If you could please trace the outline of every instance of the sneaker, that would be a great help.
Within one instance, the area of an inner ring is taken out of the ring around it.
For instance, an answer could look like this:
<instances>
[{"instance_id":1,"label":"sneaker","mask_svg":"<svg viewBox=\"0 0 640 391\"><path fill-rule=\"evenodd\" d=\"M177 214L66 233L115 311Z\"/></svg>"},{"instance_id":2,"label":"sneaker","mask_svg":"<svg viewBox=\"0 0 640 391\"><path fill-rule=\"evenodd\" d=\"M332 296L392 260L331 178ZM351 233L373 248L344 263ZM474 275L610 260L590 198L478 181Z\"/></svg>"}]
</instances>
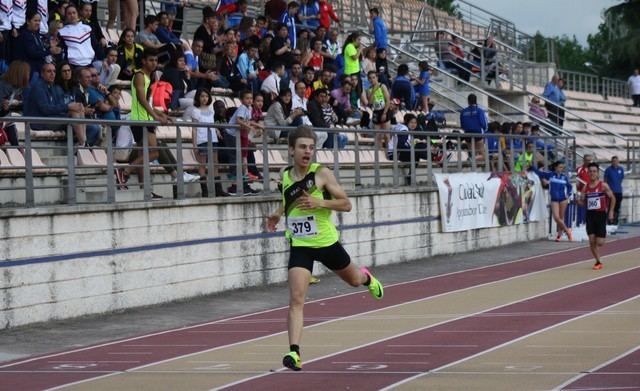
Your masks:
<instances>
[{"instance_id":1,"label":"sneaker","mask_svg":"<svg viewBox=\"0 0 640 391\"><path fill-rule=\"evenodd\" d=\"M189 183L198 182L200 179L200 177L195 175L190 174L186 172L183 172L183 179L184 183Z\"/></svg>"},{"instance_id":2,"label":"sneaker","mask_svg":"<svg viewBox=\"0 0 640 391\"><path fill-rule=\"evenodd\" d=\"M292 351L285 355L282 362L285 367L295 371L299 371L302 369L302 365L300 357L295 351Z\"/></svg>"},{"instance_id":3,"label":"sneaker","mask_svg":"<svg viewBox=\"0 0 640 391\"><path fill-rule=\"evenodd\" d=\"M251 173L248 173L247 176L250 182L251 181L257 181L261 180L261 177L258 176Z\"/></svg>"},{"instance_id":4,"label":"sneaker","mask_svg":"<svg viewBox=\"0 0 640 391\"><path fill-rule=\"evenodd\" d=\"M246 195L254 195L260 193L260 190L256 190L252 188L251 187L248 183L245 183L243 186L243 194Z\"/></svg>"},{"instance_id":5,"label":"sneaker","mask_svg":"<svg viewBox=\"0 0 640 391\"><path fill-rule=\"evenodd\" d=\"M567 229L567 236L569 241L573 241L572 229L571 231L571 229Z\"/></svg>"},{"instance_id":6,"label":"sneaker","mask_svg":"<svg viewBox=\"0 0 640 391\"><path fill-rule=\"evenodd\" d=\"M601 263L597 263L591 268L594 270L601 270L603 268L603 264Z\"/></svg>"},{"instance_id":7,"label":"sneaker","mask_svg":"<svg viewBox=\"0 0 640 391\"><path fill-rule=\"evenodd\" d=\"M229 186L227 190L227 194L235 196L236 194L237 196L237 188L235 184L234 184L230 186Z\"/></svg>"},{"instance_id":8,"label":"sneaker","mask_svg":"<svg viewBox=\"0 0 640 391\"><path fill-rule=\"evenodd\" d=\"M125 169L115 168L115 173L116 181L118 185L120 190L127 190L128 188L127 183L129 179L129 174L128 174L123 170Z\"/></svg>"},{"instance_id":9,"label":"sneaker","mask_svg":"<svg viewBox=\"0 0 640 391\"><path fill-rule=\"evenodd\" d=\"M561 240L562 234L561 232L558 232L556 236L556 237L555 241L558 242Z\"/></svg>"},{"instance_id":10,"label":"sneaker","mask_svg":"<svg viewBox=\"0 0 640 391\"><path fill-rule=\"evenodd\" d=\"M361 271L369 276L370 282L367 287L372 296L377 300L382 299L384 294L384 289L382 284L369 272L367 268L363 267L362 266Z\"/></svg>"},{"instance_id":11,"label":"sneaker","mask_svg":"<svg viewBox=\"0 0 640 391\"><path fill-rule=\"evenodd\" d=\"M153 192L151 192L151 199L154 200L159 200L164 198L162 196L157 194Z\"/></svg>"},{"instance_id":12,"label":"sneaker","mask_svg":"<svg viewBox=\"0 0 640 391\"><path fill-rule=\"evenodd\" d=\"M309 281L310 284L316 284L320 282L320 279L312 275L311 274Z\"/></svg>"}]
</instances>

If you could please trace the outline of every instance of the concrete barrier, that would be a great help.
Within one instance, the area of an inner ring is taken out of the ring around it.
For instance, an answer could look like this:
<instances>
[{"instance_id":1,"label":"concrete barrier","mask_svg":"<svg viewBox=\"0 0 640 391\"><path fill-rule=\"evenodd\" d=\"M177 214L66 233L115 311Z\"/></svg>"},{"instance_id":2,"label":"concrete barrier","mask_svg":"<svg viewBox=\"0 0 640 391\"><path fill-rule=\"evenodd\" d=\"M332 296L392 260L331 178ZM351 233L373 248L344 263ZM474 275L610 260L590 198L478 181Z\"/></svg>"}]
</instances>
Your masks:
<instances>
[{"instance_id":1,"label":"concrete barrier","mask_svg":"<svg viewBox=\"0 0 640 391\"><path fill-rule=\"evenodd\" d=\"M42 208L1 212L2 243L0 249L0 329L35 323L156 304L234 289L285 281L288 246L282 232L268 233L263 232L264 217L278 205L276 197L246 197L238 199L168 201L144 204L107 205ZM374 191L361 191L352 197L353 209L351 213L337 214L336 219L342 231L342 243L359 264L373 266L428 259L431 255L457 253L547 237L547 221L502 228L481 229L454 233L441 233L437 193L432 191L409 192L390 189ZM632 213L637 220L637 199Z\"/></svg>"}]
</instances>

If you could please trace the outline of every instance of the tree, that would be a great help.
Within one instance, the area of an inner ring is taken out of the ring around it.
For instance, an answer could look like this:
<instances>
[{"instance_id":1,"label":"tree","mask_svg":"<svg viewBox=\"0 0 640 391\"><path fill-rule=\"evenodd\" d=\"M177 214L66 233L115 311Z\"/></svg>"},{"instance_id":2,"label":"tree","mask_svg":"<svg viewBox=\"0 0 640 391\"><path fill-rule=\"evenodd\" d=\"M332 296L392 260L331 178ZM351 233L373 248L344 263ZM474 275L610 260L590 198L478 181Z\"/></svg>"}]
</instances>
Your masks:
<instances>
[{"instance_id":1,"label":"tree","mask_svg":"<svg viewBox=\"0 0 640 391\"><path fill-rule=\"evenodd\" d=\"M429 5L435 8L442 10L446 12L451 16L458 17L458 6L453 2L456 0L423 0Z\"/></svg>"}]
</instances>

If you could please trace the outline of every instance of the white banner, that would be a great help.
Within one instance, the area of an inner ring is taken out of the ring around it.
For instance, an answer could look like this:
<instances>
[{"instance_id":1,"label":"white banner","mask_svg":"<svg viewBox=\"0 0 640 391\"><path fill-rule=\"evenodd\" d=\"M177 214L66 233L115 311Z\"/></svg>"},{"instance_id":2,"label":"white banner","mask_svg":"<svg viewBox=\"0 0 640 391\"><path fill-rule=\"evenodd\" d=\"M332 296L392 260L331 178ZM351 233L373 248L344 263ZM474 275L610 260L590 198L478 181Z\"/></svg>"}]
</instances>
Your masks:
<instances>
[{"instance_id":1,"label":"white banner","mask_svg":"<svg viewBox=\"0 0 640 391\"><path fill-rule=\"evenodd\" d=\"M435 174L439 193L439 201L443 232L452 232L478 228L505 226L524 223L531 221L539 221L545 217L545 204L542 187L539 178L533 173L524 173L494 172L492 173L473 173Z\"/></svg>"}]
</instances>

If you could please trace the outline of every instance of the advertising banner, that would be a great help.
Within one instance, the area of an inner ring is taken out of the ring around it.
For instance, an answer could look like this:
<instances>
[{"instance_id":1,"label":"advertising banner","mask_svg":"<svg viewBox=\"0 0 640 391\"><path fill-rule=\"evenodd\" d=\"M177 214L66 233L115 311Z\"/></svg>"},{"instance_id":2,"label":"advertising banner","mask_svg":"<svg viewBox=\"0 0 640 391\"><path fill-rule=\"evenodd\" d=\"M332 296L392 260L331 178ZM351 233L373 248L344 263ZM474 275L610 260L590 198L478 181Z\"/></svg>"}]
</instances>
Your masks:
<instances>
[{"instance_id":1,"label":"advertising banner","mask_svg":"<svg viewBox=\"0 0 640 391\"><path fill-rule=\"evenodd\" d=\"M545 203L542 186L538 177L533 173L491 172L493 173L468 173L434 174L437 182L443 232L453 232L479 228L505 226L543 220L545 213Z\"/></svg>"}]
</instances>

